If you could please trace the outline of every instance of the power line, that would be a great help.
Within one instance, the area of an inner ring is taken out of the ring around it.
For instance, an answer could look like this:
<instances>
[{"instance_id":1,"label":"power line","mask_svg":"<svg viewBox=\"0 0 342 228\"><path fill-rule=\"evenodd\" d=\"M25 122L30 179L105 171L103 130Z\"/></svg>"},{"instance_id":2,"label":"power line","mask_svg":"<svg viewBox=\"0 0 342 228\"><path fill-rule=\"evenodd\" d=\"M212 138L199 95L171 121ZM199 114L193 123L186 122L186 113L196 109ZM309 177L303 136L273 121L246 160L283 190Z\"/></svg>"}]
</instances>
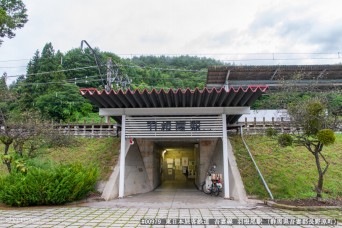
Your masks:
<instances>
[{"instance_id":1,"label":"power line","mask_svg":"<svg viewBox=\"0 0 342 228\"><path fill-rule=\"evenodd\" d=\"M336 55L340 57L341 57L341 51L336 51L338 52L311 52L313 53L307 52L237 52L217 53L190 53L192 54L186 53L157 53L118 53L115 55L122 56L130 56L134 57L139 56L143 57L154 56L217 56L238 55Z\"/></svg>"},{"instance_id":2,"label":"power line","mask_svg":"<svg viewBox=\"0 0 342 228\"><path fill-rule=\"evenodd\" d=\"M280 58L258 59L224 59L220 61L226 62L230 62L247 61L283 61L300 60L336 60L341 58L337 57L339 58L331 58L325 57L316 58L313 57L309 58Z\"/></svg>"},{"instance_id":3,"label":"power line","mask_svg":"<svg viewBox=\"0 0 342 228\"><path fill-rule=\"evenodd\" d=\"M61 70L52 71L44 72L34 73L28 74L12 75L6 77L19 77L24 75L25 76L43 75L46 74L57 73L70 71L74 71L84 69L92 68L96 68L98 66L89 66L85 67L81 67L69 69Z\"/></svg>"},{"instance_id":4,"label":"power line","mask_svg":"<svg viewBox=\"0 0 342 228\"><path fill-rule=\"evenodd\" d=\"M29 59L17 59L15 60L0 60L0 62L15 62L22 61L31 60Z\"/></svg>"},{"instance_id":5,"label":"power line","mask_svg":"<svg viewBox=\"0 0 342 228\"><path fill-rule=\"evenodd\" d=\"M4 69L3 68L5 69L10 68L24 68L25 67L26 68L28 66L10 66L6 67L0 66L0 68Z\"/></svg>"},{"instance_id":6,"label":"power line","mask_svg":"<svg viewBox=\"0 0 342 228\"><path fill-rule=\"evenodd\" d=\"M271 54L278 55L329 55L340 55L341 58L342 51L337 51L335 52L237 52L217 53L119 53L113 54L120 56L215 56L234 55L273 55ZM31 59L25 58L23 59L16 59L4 60L0 60L0 62L9 62L26 61Z\"/></svg>"},{"instance_id":7,"label":"power line","mask_svg":"<svg viewBox=\"0 0 342 228\"><path fill-rule=\"evenodd\" d=\"M137 66L131 65L117 64L117 66L133 68L150 69L154 70L169 71L188 72L206 72L206 70L190 70L184 69L168 68L164 68L145 66ZM99 66L88 66L86 67L81 67L69 69L53 71L45 72L34 73L28 74L12 75L6 76L9 77L19 77L24 75L25 76L29 76L42 75L47 74L64 72L71 71L75 71L83 69L92 68L96 68ZM100 75L98 75L98 76L102 76ZM102 75L103 76L103 73Z\"/></svg>"},{"instance_id":8,"label":"power line","mask_svg":"<svg viewBox=\"0 0 342 228\"><path fill-rule=\"evenodd\" d=\"M129 65L117 64L117 66L133 68L149 69L156 70L167 71L171 71L188 72L205 72L208 71L203 69L201 70L191 70L185 69L169 68L164 68L148 66L141 66L135 65L137 66L131 65Z\"/></svg>"},{"instance_id":9,"label":"power line","mask_svg":"<svg viewBox=\"0 0 342 228\"><path fill-rule=\"evenodd\" d=\"M74 84L85 84L91 82L98 82L102 80L100 79L94 79L90 80L86 78L77 78L76 80L74 79L68 79L64 81L56 82L58 81L46 82L19 82L21 83L17 85L21 85L24 86L31 85L36 86L40 85L57 84L61 85ZM189 79L183 78L185 79L179 78L162 78L146 77L142 77L141 80L148 79L155 81L153 82L168 81L190 81ZM191 79L191 82L195 82L198 81L198 82L202 81L204 82L206 80L202 79L198 78L199 79ZM96 76L88 76L88 78L94 77L98 77L98 75ZM138 84L134 84L134 83L131 85L140 85Z\"/></svg>"}]
</instances>

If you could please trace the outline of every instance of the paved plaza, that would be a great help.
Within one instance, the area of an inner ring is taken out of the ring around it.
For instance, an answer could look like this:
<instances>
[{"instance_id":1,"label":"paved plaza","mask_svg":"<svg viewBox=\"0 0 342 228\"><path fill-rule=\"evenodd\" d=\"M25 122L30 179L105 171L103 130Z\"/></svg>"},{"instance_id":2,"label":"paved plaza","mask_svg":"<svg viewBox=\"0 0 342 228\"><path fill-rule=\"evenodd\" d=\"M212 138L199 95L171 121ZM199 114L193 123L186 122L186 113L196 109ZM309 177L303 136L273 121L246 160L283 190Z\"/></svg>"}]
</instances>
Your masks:
<instances>
[{"instance_id":1,"label":"paved plaza","mask_svg":"<svg viewBox=\"0 0 342 228\"><path fill-rule=\"evenodd\" d=\"M291 211L266 207L261 207L245 209L239 208L220 209L216 208L190 209L178 209L172 208L168 209L146 208L104 208L82 207L55 207L51 208L28 208L22 209L0 210L0 227L152 227L149 225L144 225L141 223L156 223L160 222L172 224L176 221L182 225L153 225L153 227L226 227L230 225L202 225L210 223L227 224L234 222L240 224L254 223L254 225L234 225L231 227L263 227L266 225L255 225L262 220L267 223L276 224L279 222L284 223L298 222L311 225L291 225L291 227L335 227L333 226L323 226L313 225L317 222L324 223L330 223L332 217L341 216L341 212L305 212ZM285 227L278 225L269 225L266 227ZM192 226L184 224L196 222Z\"/></svg>"},{"instance_id":2,"label":"paved plaza","mask_svg":"<svg viewBox=\"0 0 342 228\"><path fill-rule=\"evenodd\" d=\"M273 208L264 205L262 201L251 201L247 203L243 203L232 200L226 200L221 197L207 195L191 186L187 186L182 188L176 187L174 185L164 185L152 192L109 201L104 201L88 200L84 202L67 206L18 208L4 207L0 208L0 227L170 227L174 228L179 227L278 227L337 227L334 223L336 218L342 218L341 210L312 212L293 211ZM318 224L333 224L323 226ZM288 224L284 225L279 226L279 224Z\"/></svg>"}]
</instances>

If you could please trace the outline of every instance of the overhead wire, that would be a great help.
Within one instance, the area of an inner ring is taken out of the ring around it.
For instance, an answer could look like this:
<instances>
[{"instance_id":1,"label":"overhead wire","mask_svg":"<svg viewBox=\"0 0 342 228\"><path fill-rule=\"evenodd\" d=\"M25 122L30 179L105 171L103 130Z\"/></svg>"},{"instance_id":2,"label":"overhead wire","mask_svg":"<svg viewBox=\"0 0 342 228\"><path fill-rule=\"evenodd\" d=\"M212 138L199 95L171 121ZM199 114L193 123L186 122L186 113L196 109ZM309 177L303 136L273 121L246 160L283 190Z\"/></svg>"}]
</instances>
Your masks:
<instances>
[{"instance_id":1,"label":"overhead wire","mask_svg":"<svg viewBox=\"0 0 342 228\"><path fill-rule=\"evenodd\" d=\"M88 76L81 78L76 78L74 79L72 78L61 81L41 82L20 82L20 85L24 85L22 86L29 85L36 85L55 84L61 84L59 85L68 84L82 84L90 82L98 82L102 80L103 79L88 79L91 78L99 77L99 75L95 75L93 76ZM146 77L147 76L139 78L145 80L147 79L155 81L153 82L166 81L189 81L189 79L187 78L164 78ZM194 78L196 79L191 79L191 81L204 81L204 79L198 78ZM133 85L137 85L139 84L130 83Z\"/></svg>"},{"instance_id":2,"label":"overhead wire","mask_svg":"<svg viewBox=\"0 0 342 228\"><path fill-rule=\"evenodd\" d=\"M10 75L7 75L7 77L19 77L24 75L25 76L43 75L45 74L58 73L70 71L74 71L84 69L92 68L96 68L98 66L89 66L85 67L79 67L75 68L67 69L52 71L42 72L27 74Z\"/></svg>"},{"instance_id":3,"label":"overhead wire","mask_svg":"<svg viewBox=\"0 0 342 228\"><path fill-rule=\"evenodd\" d=\"M123 67L135 68L148 69L165 71L169 71L188 72L206 72L206 70L194 70L184 69L168 68L164 68L148 66L139 66L123 64L117 64L120 68L120 66ZM19 77L24 75L25 76L31 76L49 74L54 73L58 73L71 71L75 71L83 69L92 68L96 68L99 66L88 66L86 67L82 67L67 69L54 71L40 72L39 73L23 74L11 75L7 75L7 77Z\"/></svg>"},{"instance_id":4,"label":"overhead wire","mask_svg":"<svg viewBox=\"0 0 342 228\"><path fill-rule=\"evenodd\" d=\"M29 59L18 59L14 60L0 60L0 62L12 62L25 61L23 60L27 61L25 60L31 60Z\"/></svg>"},{"instance_id":5,"label":"overhead wire","mask_svg":"<svg viewBox=\"0 0 342 228\"><path fill-rule=\"evenodd\" d=\"M306 60L315 59L313 60L322 59L341 59L341 52L339 51L337 52L311 52L313 53L305 52L288 52L290 53L282 52L275 52L271 53L261 52L254 52L256 53L251 52L241 53L237 52L227 53L199 53L185 54L156 53L152 53L148 54L144 53L126 54L115 54L121 56L143 57L156 56L194 56L200 57L223 56L229 56L236 55L234 56L255 55L272 55L272 58L249 58L241 59L237 58L231 59L216 59L222 61L233 61L231 62L238 61L273 61L279 60L277 61L298 60ZM278 55L333 55L336 57L301 57L285 58L281 58L275 57ZM8 62L28 60L30 59L18 59L16 60L0 60L0 62ZM19 66L15 67L9 66L0 66L0 68L16 68L27 67L25 66ZM66 69L68 70L56 71L57 72L62 72L67 71L73 69ZM142 69L146 67L140 66ZM158 68L164 70L166 68ZM14 77L19 75L13 75ZM179 71L178 69L174 69L175 70ZM96 67L95 65L91 67ZM44 73L46 72L42 72L42 74ZM171 70L173 69L168 69ZM192 70L187 70L190 71Z\"/></svg>"}]
</instances>

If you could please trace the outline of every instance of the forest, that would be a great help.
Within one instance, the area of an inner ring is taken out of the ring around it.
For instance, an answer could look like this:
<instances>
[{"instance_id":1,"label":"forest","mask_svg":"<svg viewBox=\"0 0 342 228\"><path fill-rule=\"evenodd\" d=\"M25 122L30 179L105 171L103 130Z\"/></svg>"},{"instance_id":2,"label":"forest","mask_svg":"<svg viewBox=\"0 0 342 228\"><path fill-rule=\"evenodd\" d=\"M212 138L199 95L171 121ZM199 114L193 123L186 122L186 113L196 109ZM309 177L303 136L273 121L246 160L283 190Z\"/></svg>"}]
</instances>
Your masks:
<instances>
[{"instance_id":1,"label":"forest","mask_svg":"<svg viewBox=\"0 0 342 228\"><path fill-rule=\"evenodd\" d=\"M34 112L42 118L48 121L67 122L75 122L91 116L96 118L98 109L81 96L79 90L81 88L96 88L101 90L106 88L108 71L112 74L111 88L115 90L128 90L158 89L198 88L203 89L205 85L208 66L220 66L226 64L215 59L192 56L133 56L129 58L121 58L113 53L89 48L82 49L78 48L72 49L64 53L54 49L52 43L47 43L41 51L37 50L28 63L26 75L21 75L10 85L6 85L6 72L0 79L0 109L3 115L11 115L26 112ZM323 93L308 91L300 91L289 93L279 91L266 94L254 104L253 109L273 109L286 108L289 103L299 99L304 100L317 95L324 97L333 109L341 113L342 101L341 91L331 91ZM112 63L108 63L110 58Z\"/></svg>"},{"instance_id":2,"label":"forest","mask_svg":"<svg viewBox=\"0 0 342 228\"><path fill-rule=\"evenodd\" d=\"M109 72L112 72L112 81L111 85L114 90L122 89L141 90L146 89L195 88L203 88L205 84L207 69L208 66L217 65L223 65L224 63L214 59L189 56L178 56L174 57L164 56L138 56L130 58L121 58L113 53L102 51L97 48L93 49L95 56L90 48L76 48L63 53L58 50L56 51L51 43L47 43L40 52L38 49L33 55L28 64L26 75L19 76L11 85L6 85L6 73L1 77L0 84L1 89L0 98L0 108L3 113L18 113L26 111L30 111L39 112L43 119L66 122L78 120L91 114L98 111L96 108L80 95L79 88L96 88L100 90L104 89L107 82L107 62L110 57L112 62L112 66Z\"/></svg>"}]
</instances>

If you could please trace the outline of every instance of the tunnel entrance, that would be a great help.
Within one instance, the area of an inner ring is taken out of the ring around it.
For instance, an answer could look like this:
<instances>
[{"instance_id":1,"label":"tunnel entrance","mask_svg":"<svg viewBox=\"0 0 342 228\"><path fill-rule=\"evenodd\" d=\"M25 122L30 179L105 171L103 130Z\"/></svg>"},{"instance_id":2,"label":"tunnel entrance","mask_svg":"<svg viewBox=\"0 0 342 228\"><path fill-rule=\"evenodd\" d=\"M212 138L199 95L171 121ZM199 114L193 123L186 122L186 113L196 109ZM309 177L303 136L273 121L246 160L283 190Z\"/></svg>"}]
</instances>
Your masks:
<instances>
[{"instance_id":1,"label":"tunnel entrance","mask_svg":"<svg viewBox=\"0 0 342 228\"><path fill-rule=\"evenodd\" d=\"M161 175L160 174L161 185L157 188L160 190L192 189L196 189L196 176L197 170L196 159L198 151L198 142L190 140L188 141L168 141L156 142L156 146L162 149L160 156L160 163Z\"/></svg>"}]
</instances>

